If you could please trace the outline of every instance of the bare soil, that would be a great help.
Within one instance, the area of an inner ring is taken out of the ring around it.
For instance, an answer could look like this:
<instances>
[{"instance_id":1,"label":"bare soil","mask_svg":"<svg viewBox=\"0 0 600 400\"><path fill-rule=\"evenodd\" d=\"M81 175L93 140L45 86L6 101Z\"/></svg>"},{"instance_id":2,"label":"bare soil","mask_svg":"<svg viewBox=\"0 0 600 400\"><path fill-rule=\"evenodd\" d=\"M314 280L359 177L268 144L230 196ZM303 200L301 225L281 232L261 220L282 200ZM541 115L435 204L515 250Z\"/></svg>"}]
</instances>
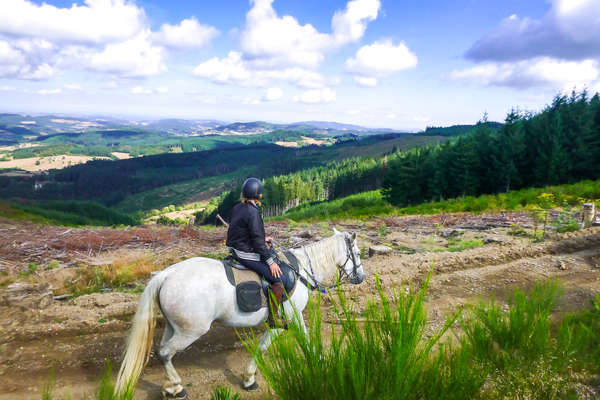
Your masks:
<instances>
[{"instance_id":1,"label":"bare soil","mask_svg":"<svg viewBox=\"0 0 600 400\"><path fill-rule=\"evenodd\" d=\"M157 254L175 253L182 258L223 251L224 229L202 230L144 227L128 230L100 229L70 229L0 221L0 348L0 399L41 399L40 391L52 373L58 399L69 394L75 399L92 398L106 359L110 359L114 367L118 367L130 319L137 305L138 294L116 292L91 294L65 300L53 300L52 295L65 290L64 282L72 279L78 269L108 264L128 253L153 251ZM530 233L532 223L525 214L479 215L461 214L427 217L379 218L364 222L339 223L337 228L358 231L362 248L379 243L393 248L391 255L363 258L368 279L360 285L344 285L344 291L361 309L377 292L375 276L379 277L385 291L390 293L421 283L432 269L433 274L428 295L428 306L431 328L443 324L446 316L461 306L494 296L501 301L511 288L530 288L536 281L552 278L559 278L565 288L565 294L559 308L560 312L577 310L588 306L592 298L600 292L600 227L563 234L553 234L542 243L533 243L529 237L514 236L508 233ZM215 385L224 384L241 392L242 373L250 357L232 329L216 324L210 332L173 360L192 399L208 398ZM309 236L314 240L329 234L328 224L290 226L283 221L267 225L267 232L284 242L294 236ZM138 385L136 399L159 399L164 376L161 364L153 356ZM484 246L457 252L447 252L449 241L481 241ZM58 259L61 266L52 270L42 269L28 275L22 274L31 260L45 266ZM259 373L258 380L261 387L258 392L241 394L244 399L260 399L267 389ZM331 314L326 301L324 315L326 322L335 323L336 316ZM160 318L156 340L162 333Z\"/></svg>"}]
</instances>

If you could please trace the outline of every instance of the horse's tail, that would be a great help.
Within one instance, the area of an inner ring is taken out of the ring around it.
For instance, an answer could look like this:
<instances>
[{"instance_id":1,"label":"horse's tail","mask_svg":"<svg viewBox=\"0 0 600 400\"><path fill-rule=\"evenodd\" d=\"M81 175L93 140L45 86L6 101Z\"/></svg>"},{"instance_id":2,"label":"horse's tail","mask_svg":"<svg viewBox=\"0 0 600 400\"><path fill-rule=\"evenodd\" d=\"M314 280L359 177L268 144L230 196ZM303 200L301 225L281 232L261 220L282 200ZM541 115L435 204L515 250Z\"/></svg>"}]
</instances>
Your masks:
<instances>
[{"instance_id":1,"label":"horse's tail","mask_svg":"<svg viewBox=\"0 0 600 400\"><path fill-rule=\"evenodd\" d=\"M155 326L157 302L158 294L163 282L167 275L166 271L162 271L151 279L142 293L129 335L126 345L126 348L115 386L115 393L117 397L130 393L132 394L138 379L149 358L153 340L153 335Z\"/></svg>"}]
</instances>

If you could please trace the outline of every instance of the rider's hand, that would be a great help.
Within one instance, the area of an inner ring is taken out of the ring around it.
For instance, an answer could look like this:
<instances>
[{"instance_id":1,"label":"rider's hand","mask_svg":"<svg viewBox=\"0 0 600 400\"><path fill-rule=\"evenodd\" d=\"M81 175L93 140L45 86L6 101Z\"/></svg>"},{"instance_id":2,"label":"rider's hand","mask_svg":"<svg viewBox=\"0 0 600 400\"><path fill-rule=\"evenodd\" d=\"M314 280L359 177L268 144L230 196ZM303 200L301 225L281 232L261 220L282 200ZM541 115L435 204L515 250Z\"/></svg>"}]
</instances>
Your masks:
<instances>
[{"instance_id":1,"label":"rider's hand","mask_svg":"<svg viewBox=\"0 0 600 400\"><path fill-rule=\"evenodd\" d=\"M277 263L274 262L269 265L269 267L271 272L274 277L279 278L282 274L281 270Z\"/></svg>"}]
</instances>

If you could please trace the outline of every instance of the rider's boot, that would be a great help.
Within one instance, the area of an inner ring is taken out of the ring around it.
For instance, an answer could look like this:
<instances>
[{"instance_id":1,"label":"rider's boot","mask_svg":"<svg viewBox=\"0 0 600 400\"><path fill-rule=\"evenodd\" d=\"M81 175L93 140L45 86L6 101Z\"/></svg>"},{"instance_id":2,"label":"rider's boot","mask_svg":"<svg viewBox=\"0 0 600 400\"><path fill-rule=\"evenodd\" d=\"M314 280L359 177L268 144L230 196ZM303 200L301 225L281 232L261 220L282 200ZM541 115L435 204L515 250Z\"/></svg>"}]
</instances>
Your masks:
<instances>
[{"instance_id":1,"label":"rider's boot","mask_svg":"<svg viewBox=\"0 0 600 400\"><path fill-rule=\"evenodd\" d=\"M275 314L277 314L281 304L283 303L284 290L284 286L281 282L277 282L270 285L270 309L268 319L268 323L270 328L282 328L287 329L287 325L285 319L282 319L282 323L278 324L275 323Z\"/></svg>"}]
</instances>

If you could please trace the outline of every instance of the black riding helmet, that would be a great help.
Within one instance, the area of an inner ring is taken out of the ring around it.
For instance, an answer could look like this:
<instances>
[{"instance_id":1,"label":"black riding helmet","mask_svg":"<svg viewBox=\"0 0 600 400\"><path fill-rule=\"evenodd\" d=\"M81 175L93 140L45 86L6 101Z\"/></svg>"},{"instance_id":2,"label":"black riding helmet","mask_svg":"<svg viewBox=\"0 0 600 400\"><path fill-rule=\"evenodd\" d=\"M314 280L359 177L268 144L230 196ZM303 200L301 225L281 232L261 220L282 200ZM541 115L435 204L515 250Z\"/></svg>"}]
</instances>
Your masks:
<instances>
[{"instance_id":1,"label":"black riding helmet","mask_svg":"<svg viewBox=\"0 0 600 400\"><path fill-rule=\"evenodd\" d=\"M263 186L260 180L256 178L251 177L251 178L246 179L242 186L242 196L247 199L259 199L261 194L263 193Z\"/></svg>"}]
</instances>

